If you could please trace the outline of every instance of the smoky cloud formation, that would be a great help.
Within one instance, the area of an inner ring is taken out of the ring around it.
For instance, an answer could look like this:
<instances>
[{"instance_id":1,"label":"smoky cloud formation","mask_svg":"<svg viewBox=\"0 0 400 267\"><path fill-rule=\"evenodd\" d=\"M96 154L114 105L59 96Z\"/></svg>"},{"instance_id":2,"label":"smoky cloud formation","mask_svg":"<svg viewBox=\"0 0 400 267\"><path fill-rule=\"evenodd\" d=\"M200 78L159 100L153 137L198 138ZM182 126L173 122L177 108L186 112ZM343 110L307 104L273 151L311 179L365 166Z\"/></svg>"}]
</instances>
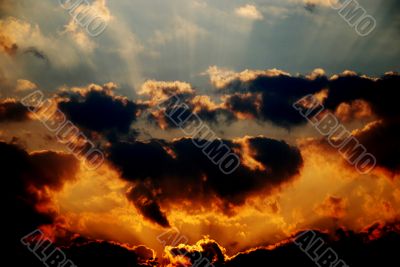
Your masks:
<instances>
[{"instance_id":1,"label":"smoky cloud formation","mask_svg":"<svg viewBox=\"0 0 400 267\"><path fill-rule=\"evenodd\" d=\"M109 150L109 160L120 171L123 178L133 183L133 187L128 196L143 216L162 226L168 226L169 224L164 213L160 210L160 205L171 202L179 204L180 200L190 200L194 205L203 205L208 206L213 199L218 199L220 203L219 209L227 215L232 214L231 207L244 204L246 198L257 192L268 192L279 187L292 180L299 172L302 165L302 158L298 149L281 141L261 137L247 139L237 143L224 139L222 143L234 151L238 151L242 161L238 169L231 174L225 176L216 165L192 142L201 143L205 146L208 142L203 140L182 139L171 142L159 140L152 140L148 142L122 142L112 144ZM210 142L208 149L213 150L218 148L218 142ZM221 152L215 150L212 156L220 158ZM251 158L257 164L253 166L245 161ZM244 152L245 147L249 147L250 152Z\"/></svg>"},{"instance_id":2,"label":"smoky cloud formation","mask_svg":"<svg viewBox=\"0 0 400 267\"><path fill-rule=\"evenodd\" d=\"M153 222L158 224L163 227L170 227L170 223L169 223L165 213L161 211L161 208L157 201L156 197L154 197L152 193L146 186L140 184L132 188L131 188L127 194L128 198L145 218L147 218Z\"/></svg>"}]
</instances>

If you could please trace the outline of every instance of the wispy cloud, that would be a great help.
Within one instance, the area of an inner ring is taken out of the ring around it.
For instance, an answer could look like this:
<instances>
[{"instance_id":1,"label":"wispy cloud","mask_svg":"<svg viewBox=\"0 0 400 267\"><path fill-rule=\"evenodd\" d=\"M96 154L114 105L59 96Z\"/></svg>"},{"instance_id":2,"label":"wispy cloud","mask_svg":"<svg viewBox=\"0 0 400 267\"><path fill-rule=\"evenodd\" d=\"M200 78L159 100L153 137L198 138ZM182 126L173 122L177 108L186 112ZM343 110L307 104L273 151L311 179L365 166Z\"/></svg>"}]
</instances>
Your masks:
<instances>
[{"instance_id":1,"label":"wispy cloud","mask_svg":"<svg viewBox=\"0 0 400 267\"><path fill-rule=\"evenodd\" d=\"M235 9L235 14L239 16L247 19L256 20L261 20L264 18L262 14L257 8L255 5L248 4L243 6L242 6Z\"/></svg>"}]
</instances>

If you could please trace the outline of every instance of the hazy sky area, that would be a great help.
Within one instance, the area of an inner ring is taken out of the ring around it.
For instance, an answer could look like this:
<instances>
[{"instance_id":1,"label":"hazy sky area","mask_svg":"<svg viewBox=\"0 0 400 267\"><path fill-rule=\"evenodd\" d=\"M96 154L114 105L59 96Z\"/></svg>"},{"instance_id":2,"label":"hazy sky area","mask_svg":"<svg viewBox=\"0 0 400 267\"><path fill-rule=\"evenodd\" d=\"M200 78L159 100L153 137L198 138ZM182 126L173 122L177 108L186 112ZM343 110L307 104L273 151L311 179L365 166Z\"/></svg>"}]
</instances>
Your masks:
<instances>
[{"instance_id":1,"label":"hazy sky area","mask_svg":"<svg viewBox=\"0 0 400 267\"><path fill-rule=\"evenodd\" d=\"M359 36L336 12L321 0L313 8L306 9L305 1L288 0L252 1L256 14L239 12L239 8L248 5L247 1L229 0L207 1L164 0L142 1L123 0L100 2L109 25L99 37L85 36L81 29L71 29L67 27L72 17L55 1L19 0L12 5L5 1L2 5L2 24L11 27L22 27L23 31L15 32L21 50L33 47L45 54L46 60L35 57L30 53L19 53L12 62L5 55L1 55L0 76L11 84L17 79L27 79L50 91L64 85L73 86L112 81L118 83L126 93L132 93L146 79L187 81L202 90L208 87L208 76L202 75L211 66L241 71L247 69L280 69L293 74L305 74L318 67L323 69L329 74L339 73L348 69L364 74L379 76L386 72L399 70L400 6L397 0L363 0L359 1L369 14L376 18L377 26L373 33L365 37Z\"/></svg>"}]
</instances>

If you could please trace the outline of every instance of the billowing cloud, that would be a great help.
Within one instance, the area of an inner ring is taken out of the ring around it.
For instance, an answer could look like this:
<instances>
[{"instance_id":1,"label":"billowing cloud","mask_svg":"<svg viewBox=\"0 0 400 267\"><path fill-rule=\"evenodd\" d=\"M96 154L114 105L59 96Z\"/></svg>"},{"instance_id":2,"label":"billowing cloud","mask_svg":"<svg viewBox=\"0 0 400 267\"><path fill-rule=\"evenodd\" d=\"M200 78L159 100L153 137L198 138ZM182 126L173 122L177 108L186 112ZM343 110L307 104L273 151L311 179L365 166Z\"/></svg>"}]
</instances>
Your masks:
<instances>
[{"instance_id":1,"label":"billowing cloud","mask_svg":"<svg viewBox=\"0 0 400 267\"><path fill-rule=\"evenodd\" d=\"M92 84L85 88L77 89L70 91L65 91L60 94L61 98L58 103L59 108L63 111L72 122L85 129L98 132L109 133L116 131L125 134L129 132L131 124L136 120L140 107L135 103L124 97L116 96L114 92L116 88L115 84L110 83L102 86Z\"/></svg>"},{"instance_id":2,"label":"billowing cloud","mask_svg":"<svg viewBox=\"0 0 400 267\"><path fill-rule=\"evenodd\" d=\"M361 100L355 100L354 102L348 103L343 102L336 108L335 112L335 116L336 116L343 122L348 122L356 120L363 120L371 118L373 115L373 113L370 106L367 101Z\"/></svg>"},{"instance_id":3,"label":"billowing cloud","mask_svg":"<svg viewBox=\"0 0 400 267\"><path fill-rule=\"evenodd\" d=\"M182 96L187 95L191 95L195 93L195 91L189 83L178 81L173 81L169 82L163 81L147 80L149 81L144 82L139 93L142 95L145 95L149 97L152 105L160 104L162 102L166 100L173 95L178 95Z\"/></svg>"},{"instance_id":4,"label":"billowing cloud","mask_svg":"<svg viewBox=\"0 0 400 267\"><path fill-rule=\"evenodd\" d=\"M282 75L286 76L290 76L290 74L281 70L276 69L264 70L245 70L241 72L236 72L228 69L222 68L215 66L210 66L205 73L209 75L211 83L218 89L223 89L226 87L232 87L238 82L242 83L249 82L256 79L258 76L262 76L273 77Z\"/></svg>"}]
</instances>

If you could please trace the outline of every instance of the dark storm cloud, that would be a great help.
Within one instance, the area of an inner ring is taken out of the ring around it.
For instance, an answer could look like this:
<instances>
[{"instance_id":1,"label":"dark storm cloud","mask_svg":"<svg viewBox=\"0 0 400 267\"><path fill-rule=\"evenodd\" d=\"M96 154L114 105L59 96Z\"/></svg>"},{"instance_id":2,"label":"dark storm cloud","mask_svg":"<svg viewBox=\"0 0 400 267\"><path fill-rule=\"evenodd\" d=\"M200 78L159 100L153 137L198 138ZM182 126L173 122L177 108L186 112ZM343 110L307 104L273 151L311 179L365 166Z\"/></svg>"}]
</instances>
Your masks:
<instances>
[{"instance_id":1,"label":"dark storm cloud","mask_svg":"<svg viewBox=\"0 0 400 267\"><path fill-rule=\"evenodd\" d=\"M367 101L371 106L376 115L383 118L392 118L400 116L400 109L398 104L398 100L400 97L400 76L394 72L390 74L387 74L377 79L373 79L357 75L340 76L336 79L331 80L329 84L328 96L324 103L327 108L334 110L342 103L349 103L355 100L359 99Z\"/></svg>"},{"instance_id":2,"label":"dark storm cloud","mask_svg":"<svg viewBox=\"0 0 400 267\"><path fill-rule=\"evenodd\" d=\"M310 79L303 77L292 77L287 75L269 76L263 76L261 75L253 80L247 82L243 82L239 80L234 80L226 86L224 91L229 92L251 93L260 95L259 107L257 102L253 102L253 106L248 100L236 97L229 99L230 106L236 110L246 113L253 114L257 110L258 112L256 117L258 120L269 121L278 126L288 128L306 123L306 120L292 107L293 103L305 95L309 94L313 94L320 91L328 85L328 79L324 76L314 79Z\"/></svg>"},{"instance_id":3,"label":"dark storm cloud","mask_svg":"<svg viewBox=\"0 0 400 267\"><path fill-rule=\"evenodd\" d=\"M87 90L75 93L73 92L65 92L61 94L62 97L66 97L66 99L59 102L58 106L67 116L72 122L85 129L103 133L107 133L116 132L125 134L129 132L131 124L137 119L137 113L143 107L125 98L116 96L113 93L114 88L109 88L108 85L104 85L101 89L91 85Z\"/></svg>"},{"instance_id":4,"label":"dark storm cloud","mask_svg":"<svg viewBox=\"0 0 400 267\"><path fill-rule=\"evenodd\" d=\"M360 142L376 157L378 166L383 167L393 172L398 172L400 168L400 159L398 155L400 144L397 137L400 127L400 109L398 103L400 96L400 76L396 73L388 73L379 78L372 78L348 72L329 78L319 75L315 77L304 76L292 77L287 75L269 76L260 75L252 80L244 82L238 79L232 81L222 88L222 93L233 92L226 100L226 107L234 113L247 114L256 120L267 120L278 126L289 128L307 123L305 119L291 105L305 95L314 94L326 89L327 95L323 102L324 107L334 113L342 104L350 105L356 101L364 101L371 109L372 113L380 122L357 133Z\"/></svg>"},{"instance_id":5,"label":"dark storm cloud","mask_svg":"<svg viewBox=\"0 0 400 267\"><path fill-rule=\"evenodd\" d=\"M326 243L330 247L337 253L339 258L341 259L349 266L361 267L366 266L390 266L399 261L399 256L397 250L400 244L400 224L382 226L376 225L371 227L364 232L357 233L339 228L333 236L329 236L325 234L317 232L317 236L321 237ZM299 248L296 244L290 242L271 249L258 249L245 253L241 253L226 262L224 266L231 267L254 266L261 262L264 262L274 266L311 266L315 263L303 252Z\"/></svg>"},{"instance_id":6,"label":"dark storm cloud","mask_svg":"<svg viewBox=\"0 0 400 267\"><path fill-rule=\"evenodd\" d=\"M49 151L45 151L29 154L24 150L13 144L8 144L0 141L0 161L2 173L2 177L4 177L5 188L9 189L5 192L6 198L14 198L12 199L18 203L15 207L15 216L19 218L23 217L24 219L18 222L22 224L29 223L30 219L29 214L38 213L34 216L48 216L35 212L35 205L47 201L46 192L47 189L55 191L60 190L65 182L73 180L78 168L78 162L73 156L65 154ZM20 211L19 208L26 211L31 210L28 214ZM29 226L32 227L39 226L40 224ZM39 194L42 189L44 191Z\"/></svg>"},{"instance_id":7,"label":"dark storm cloud","mask_svg":"<svg viewBox=\"0 0 400 267\"><path fill-rule=\"evenodd\" d=\"M0 123L5 122L19 122L29 120L29 110L24 106L20 103L15 101L16 100L9 100L1 101L0 99Z\"/></svg>"},{"instance_id":8,"label":"dark storm cloud","mask_svg":"<svg viewBox=\"0 0 400 267\"><path fill-rule=\"evenodd\" d=\"M257 117L259 112L258 108L258 96L254 94L240 94L236 93L236 94L231 95L226 99L227 108L235 113L249 114L250 116L255 118Z\"/></svg>"},{"instance_id":9,"label":"dark storm cloud","mask_svg":"<svg viewBox=\"0 0 400 267\"><path fill-rule=\"evenodd\" d=\"M144 217L149 219L155 223L157 223L163 227L171 227L166 216L161 210L161 208L157 201L151 192L144 185L139 185L130 189L130 190L127 194L128 199L133 202L134 205L140 212Z\"/></svg>"},{"instance_id":10,"label":"dark storm cloud","mask_svg":"<svg viewBox=\"0 0 400 267\"><path fill-rule=\"evenodd\" d=\"M6 250L12 250L16 245L18 249L25 251L27 249L22 247L18 240L38 227L42 225L51 225L54 221L56 215L54 210L50 207L45 210L44 207L50 204L50 197L49 192L60 190L65 182L73 180L78 168L77 160L71 156L59 153L49 151L45 151L29 154L24 150L16 145L0 142L0 159L1 175L3 183L3 191L1 195L2 215L5 226L5 232L3 241L7 244ZM39 204L43 208L39 211L37 207Z\"/></svg>"},{"instance_id":11,"label":"dark storm cloud","mask_svg":"<svg viewBox=\"0 0 400 267\"><path fill-rule=\"evenodd\" d=\"M372 111L379 121L372 124L356 134L357 139L367 148L368 152L373 154L377 160L377 165L382 167L392 172L398 173L400 170L400 158L398 154L400 150L400 142L398 137L400 134L400 108L398 104L398 99L400 99L400 75L391 73L375 80L365 77L361 77L356 75L339 77L331 82L329 88L328 95L324 103L327 108L334 110L342 103L350 103L356 100L363 100L371 106Z\"/></svg>"},{"instance_id":12,"label":"dark storm cloud","mask_svg":"<svg viewBox=\"0 0 400 267\"><path fill-rule=\"evenodd\" d=\"M152 140L146 143L138 142L129 143L123 142L112 144L109 150L109 159L120 172L123 178L134 183L128 196L142 214L146 217L162 226L167 226L168 222L160 206L164 201L179 203L179 200L185 199L206 205L215 197L223 202L219 209L228 215L232 213L229 207L243 204L247 197L256 192L278 188L283 184L292 180L302 165L302 158L298 149L280 141L259 137L248 141L255 158L264 169L251 168L243 163L233 173L226 175L221 172L218 166L213 163L193 141L206 147L206 141L202 140L182 139L171 142L156 140ZM231 149L242 152L244 144L240 144L224 139L222 143ZM218 142L214 141L205 150L211 150L218 147ZM222 154L216 153L211 156L216 158L221 157Z\"/></svg>"},{"instance_id":13,"label":"dark storm cloud","mask_svg":"<svg viewBox=\"0 0 400 267\"><path fill-rule=\"evenodd\" d=\"M357 140L366 147L367 151L372 154L376 158L377 162L377 166L383 167L393 173L400 173L400 142L399 138L400 134L400 118L394 120L384 120L380 122L376 123L372 125L366 129L356 134Z\"/></svg>"},{"instance_id":14,"label":"dark storm cloud","mask_svg":"<svg viewBox=\"0 0 400 267\"><path fill-rule=\"evenodd\" d=\"M56 191L60 190L65 182L73 179L74 175L78 169L78 163L75 157L71 155L59 153L51 151L45 151L43 152L38 152L30 154L30 159L31 163L34 167L35 173L35 177L29 179L29 183L33 183L37 189L42 189L46 187Z\"/></svg>"},{"instance_id":15,"label":"dark storm cloud","mask_svg":"<svg viewBox=\"0 0 400 267\"><path fill-rule=\"evenodd\" d=\"M397 102L400 96L400 76L395 73L389 73L379 78L375 79L355 74L342 74L330 79L324 76L320 76L312 78L303 76L293 77L287 75L267 76L259 75L255 79L245 82L238 79L233 80L222 88L222 93L235 93L228 97L226 102L229 110L253 115L256 119L270 121L278 126L288 128L306 123L305 119L293 109L292 104L304 96L310 94L314 94L327 88L328 95L324 103L325 107L333 111L342 103L350 103L355 100L364 100L370 104L374 113L381 118L398 117L400 113ZM260 94L260 99L256 98L256 94Z\"/></svg>"},{"instance_id":16,"label":"dark storm cloud","mask_svg":"<svg viewBox=\"0 0 400 267\"><path fill-rule=\"evenodd\" d=\"M297 169L300 163L299 159L301 158L300 153L294 153L295 151L292 147L288 146L284 141L279 141L271 139L259 137L255 137L248 140L252 151L254 151L254 159L262 163L266 166L275 166L270 171L273 177L289 177L293 175L293 170Z\"/></svg>"}]
</instances>

